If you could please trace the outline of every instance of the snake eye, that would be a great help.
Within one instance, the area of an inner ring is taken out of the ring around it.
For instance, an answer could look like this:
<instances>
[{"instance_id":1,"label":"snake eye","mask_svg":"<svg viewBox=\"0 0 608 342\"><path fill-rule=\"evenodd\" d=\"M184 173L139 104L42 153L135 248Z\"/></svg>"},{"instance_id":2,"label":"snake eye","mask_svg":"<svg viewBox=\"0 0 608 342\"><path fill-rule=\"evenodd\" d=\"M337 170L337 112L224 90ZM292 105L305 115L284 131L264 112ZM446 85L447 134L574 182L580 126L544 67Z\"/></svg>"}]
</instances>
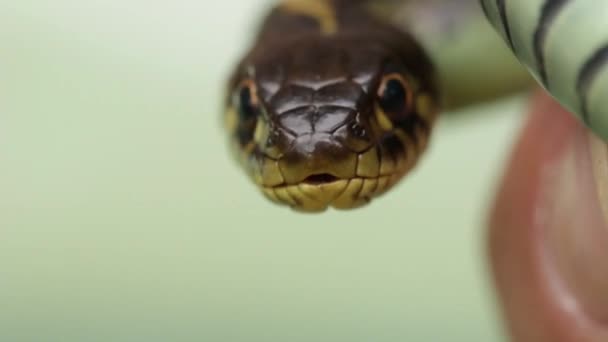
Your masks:
<instances>
[{"instance_id":1,"label":"snake eye","mask_svg":"<svg viewBox=\"0 0 608 342\"><path fill-rule=\"evenodd\" d=\"M408 83L402 75L396 73L392 73L383 77L381 84L378 90L378 102L383 111L390 116L397 117L401 116L407 113L410 107L412 99L412 93Z\"/></svg>"},{"instance_id":2,"label":"snake eye","mask_svg":"<svg viewBox=\"0 0 608 342\"><path fill-rule=\"evenodd\" d=\"M237 91L237 99L236 99L239 116L241 121L246 122L256 118L258 114L259 108L259 101L257 95L257 88L255 84L252 80L243 81Z\"/></svg>"}]
</instances>

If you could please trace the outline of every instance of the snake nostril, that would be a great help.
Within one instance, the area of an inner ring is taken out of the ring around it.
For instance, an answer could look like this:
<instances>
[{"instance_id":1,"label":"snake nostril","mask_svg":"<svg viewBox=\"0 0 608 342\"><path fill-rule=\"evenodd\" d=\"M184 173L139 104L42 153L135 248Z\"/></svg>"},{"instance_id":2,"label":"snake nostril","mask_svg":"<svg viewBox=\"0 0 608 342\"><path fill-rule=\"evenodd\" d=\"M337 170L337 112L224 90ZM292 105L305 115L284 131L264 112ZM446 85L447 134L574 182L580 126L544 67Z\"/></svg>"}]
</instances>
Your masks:
<instances>
[{"instance_id":1,"label":"snake nostril","mask_svg":"<svg viewBox=\"0 0 608 342\"><path fill-rule=\"evenodd\" d=\"M359 138L365 138L366 134L365 128L359 124L357 123L353 123L355 124L352 124L351 128L354 135Z\"/></svg>"},{"instance_id":2,"label":"snake nostril","mask_svg":"<svg viewBox=\"0 0 608 342\"><path fill-rule=\"evenodd\" d=\"M324 173L320 174L315 174L307 177L304 181L304 182L309 184L316 185L331 183L336 181L340 179L339 178L327 173Z\"/></svg>"}]
</instances>

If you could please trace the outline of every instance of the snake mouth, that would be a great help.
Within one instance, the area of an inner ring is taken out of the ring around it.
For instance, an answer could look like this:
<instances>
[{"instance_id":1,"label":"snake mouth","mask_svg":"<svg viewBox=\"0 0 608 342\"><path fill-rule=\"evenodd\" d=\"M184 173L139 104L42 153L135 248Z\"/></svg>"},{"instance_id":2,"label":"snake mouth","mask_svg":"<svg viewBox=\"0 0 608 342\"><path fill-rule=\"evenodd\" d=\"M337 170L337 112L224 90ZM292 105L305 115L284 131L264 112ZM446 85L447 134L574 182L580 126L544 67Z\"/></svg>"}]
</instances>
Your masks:
<instances>
[{"instance_id":1,"label":"snake mouth","mask_svg":"<svg viewBox=\"0 0 608 342\"><path fill-rule=\"evenodd\" d=\"M276 203L287 205L298 211L307 212L322 212L331 207L342 210L358 208L367 204L375 197L381 195L393 186L404 176L405 172L400 172L392 174L370 178L358 177L342 179L326 173L312 175L300 182L293 184L284 183L276 186L262 186L262 191L267 198Z\"/></svg>"},{"instance_id":2,"label":"snake mouth","mask_svg":"<svg viewBox=\"0 0 608 342\"><path fill-rule=\"evenodd\" d=\"M319 185L331 183L339 180L340 178L328 173L323 173L319 174L314 174L310 176L307 177L302 183L306 184L315 185Z\"/></svg>"}]
</instances>

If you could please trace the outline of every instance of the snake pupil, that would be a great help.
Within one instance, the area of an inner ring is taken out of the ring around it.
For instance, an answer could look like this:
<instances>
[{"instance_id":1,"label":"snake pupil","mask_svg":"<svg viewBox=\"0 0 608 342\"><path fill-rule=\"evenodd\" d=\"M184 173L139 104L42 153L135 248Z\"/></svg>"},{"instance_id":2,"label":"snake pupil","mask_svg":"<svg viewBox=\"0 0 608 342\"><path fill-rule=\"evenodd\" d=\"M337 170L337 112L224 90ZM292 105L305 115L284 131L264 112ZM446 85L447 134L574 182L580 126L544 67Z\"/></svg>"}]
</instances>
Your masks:
<instances>
[{"instance_id":1,"label":"snake pupil","mask_svg":"<svg viewBox=\"0 0 608 342\"><path fill-rule=\"evenodd\" d=\"M407 92L403 85L401 81L395 78L391 78L386 80L383 86L383 91L380 95L379 102L382 108L385 112L389 114L398 115L402 113L406 110L407 104Z\"/></svg>"}]
</instances>

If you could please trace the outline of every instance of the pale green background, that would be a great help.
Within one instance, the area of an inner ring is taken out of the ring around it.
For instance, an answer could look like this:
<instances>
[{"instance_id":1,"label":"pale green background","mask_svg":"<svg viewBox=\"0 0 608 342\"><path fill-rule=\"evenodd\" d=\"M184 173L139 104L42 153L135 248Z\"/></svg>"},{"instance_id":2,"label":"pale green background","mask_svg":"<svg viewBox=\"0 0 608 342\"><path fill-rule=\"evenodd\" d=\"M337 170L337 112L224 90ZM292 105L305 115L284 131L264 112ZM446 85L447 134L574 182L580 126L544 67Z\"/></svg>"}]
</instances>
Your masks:
<instances>
[{"instance_id":1,"label":"pale green background","mask_svg":"<svg viewBox=\"0 0 608 342\"><path fill-rule=\"evenodd\" d=\"M483 247L485 215L506 157L520 124L521 99L456 117L444 117L439 126L431 150L415 173L395 190L366 209L307 217L269 204L255 190L227 154L219 113L223 78L243 48L259 12L260 1L37 0L0 1L0 342L96 341L217 341L314 342L475 341L501 341L501 330L488 280Z\"/></svg>"}]
</instances>

